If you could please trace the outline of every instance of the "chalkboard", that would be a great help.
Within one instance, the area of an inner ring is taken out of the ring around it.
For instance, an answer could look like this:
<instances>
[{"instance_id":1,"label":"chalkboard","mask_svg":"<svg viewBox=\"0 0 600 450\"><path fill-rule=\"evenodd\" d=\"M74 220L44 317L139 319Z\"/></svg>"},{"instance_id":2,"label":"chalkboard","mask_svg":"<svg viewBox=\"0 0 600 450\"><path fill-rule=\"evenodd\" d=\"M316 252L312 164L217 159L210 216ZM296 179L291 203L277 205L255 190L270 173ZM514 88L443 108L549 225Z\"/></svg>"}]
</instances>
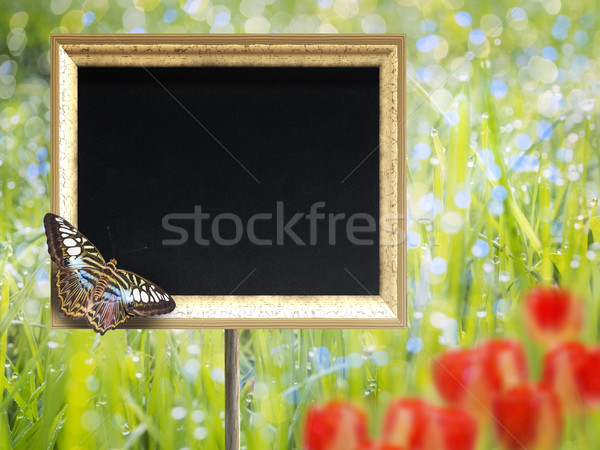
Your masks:
<instances>
[{"instance_id":1,"label":"chalkboard","mask_svg":"<svg viewBox=\"0 0 600 450\"><path fill-rule=\"evenodd\" d=\"M377 67L333 68L312 67L156 68L108 68L80 68L78 75L78 228L108 257L116 258L120 266L144 275L174 295L228 295L238 281L256 267L254 275L235 292L239 295L362 295L379 293L378 221L379 217L379 71ZM181 235L163 228L163 218L173 214L193 214L196 207L206 219L172 219L170 223L187 231L188 239L176 245L162 245ZM307 215L315 203L322 218L314 221L311 243L311 223L303 216L289 228L295 234L282 236L281 228L298 214ZM258 214L270 214L272 219L255 220L257 241L248 237L248 219ZM347 219L351 217L366 229L348 236ZM200 222L205 232L195 237L194 229ZM361 284L350 279L344 268L351 270ZM217 218L221 214L233 215L238 219ZM332 225L331 215L344 215ZM350 242L354 235L362 245Z\"/></svg>"},{"instance_id":2,"label":"chalkboard","mask_svg":"<svg viewBox=\"0 0 600 450\"><path fill-rule=\"evenodd\" d=\"M118 268L132 271L158 284L174 297L177 306L171 313L151 318L132 318L123 327L148 328L352 328L403 327L406 323L405 35L91 35L51 35L51 210L77 226L98 248L106 260L116 259ZM61 316L55 287L52 291L52 327L61 328L85 327L85 322Z\"/></svg>"}]
</instances>

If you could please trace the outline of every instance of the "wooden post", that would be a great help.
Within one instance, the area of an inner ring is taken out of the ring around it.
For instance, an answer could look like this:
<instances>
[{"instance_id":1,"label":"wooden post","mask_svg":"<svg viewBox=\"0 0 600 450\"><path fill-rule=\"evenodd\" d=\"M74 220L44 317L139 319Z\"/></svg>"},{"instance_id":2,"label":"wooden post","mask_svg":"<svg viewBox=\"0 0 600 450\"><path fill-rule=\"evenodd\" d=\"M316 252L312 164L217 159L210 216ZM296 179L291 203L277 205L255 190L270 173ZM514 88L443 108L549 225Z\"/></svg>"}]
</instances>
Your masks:
<instances>
[{"instance_id":1,"label":"wooden post","mask_svg":"<svg viewBox=\"0 0 600 450\"><path fill-rule=\"evenodd\" d=\"M226 329L225 332L225 437L225 450L240 450L240 331L236 329Z\"/></svg>"}]
</instances>

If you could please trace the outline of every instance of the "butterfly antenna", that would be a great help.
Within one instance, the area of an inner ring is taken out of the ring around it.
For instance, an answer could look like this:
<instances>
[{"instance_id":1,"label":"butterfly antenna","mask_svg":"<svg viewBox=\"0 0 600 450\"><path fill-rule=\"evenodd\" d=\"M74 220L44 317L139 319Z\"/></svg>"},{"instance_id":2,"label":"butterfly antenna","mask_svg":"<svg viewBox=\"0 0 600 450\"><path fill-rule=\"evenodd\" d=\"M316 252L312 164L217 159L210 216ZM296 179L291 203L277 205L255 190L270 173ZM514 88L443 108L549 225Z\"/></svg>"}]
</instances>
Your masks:
<instances>
[{"instance_id":1,"label":"butterfly antenna","mask_svg":"<svg viewBox=\"0 0 600 450\"><path fill-rule=\"evenodd\" d=\"M115 250L114 249L113 242L110 230L110 226L108 225L106 226L107 230L110 244L113 258L116 258Z\"/></svg>"},{"instance_id":2,"label":"butterfly antenna","mask_svg":"<svg viewBox=\"0 0 600 450\"><path fill-rule=\"evenodd\" d=\"M147 248L151 248L149 246L145 246L140 248L130 250L126 252L120 254L123 255L124 255L137 252L143 251L149 249Z\"/></svg>"}]
</instances>

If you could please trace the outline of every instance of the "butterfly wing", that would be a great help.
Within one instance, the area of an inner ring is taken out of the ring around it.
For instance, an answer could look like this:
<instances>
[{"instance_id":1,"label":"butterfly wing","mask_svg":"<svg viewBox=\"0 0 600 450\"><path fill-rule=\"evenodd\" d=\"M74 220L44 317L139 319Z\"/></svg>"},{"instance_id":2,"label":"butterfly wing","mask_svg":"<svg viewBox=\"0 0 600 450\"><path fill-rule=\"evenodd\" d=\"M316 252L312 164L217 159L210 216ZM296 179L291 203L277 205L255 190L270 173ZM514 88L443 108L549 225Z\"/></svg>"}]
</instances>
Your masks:
<instances>
[{"instance_id":1,"label":"butterfly wing","mask_svg":"<svg viewBox=\"0 0 600 450\"><path fill-rule=\"evenodd\" d=\"M84 316L88 298L102 273L105 262L102 256L95 246L67 221L61 217L54 214L48 213L44 218L44 226L47 238L48 250L52 260L57 264L57 291L60 302L60 311L69 317L78 318Z\"/></svg>"},{"instance_id":2,"label":"butterfly wing","mask_svg":"<svg viewBox=\"0 0 600 450\"><path fill-rule=\"evenodd\" d=\"M47 213L44 218L44 226L47 238L48 250L52 260L60 267L67 269L79 269L83 267L90 267L101 271L105 264L105 260L95 246L67 221L61 217L51 213Z\"/></svg>"},{"instance_id":3,"label":"butterfly wing","mask_svg":"<svg viewBox=\"0 0 600 450\"><path fill-rule=\"evenodd\" d=\"M175 302L163 289L151 282L131 272L118 270L115 277L110 279L102 295L97 299L89 299L85 314L88 324L96 331L102 334L111 329L115 329L133 316L139 316L143 317L171 312L175 307Z\"/></svg>"},{"instance_id":4,"label":"butterfly wing","mask_svg":"<svg viewBox=\"0 0 600 450\"><path fill-rule=\"evenodd\" d=\"M172 297L157 285L134 273L127 271L119 270L118 275L123 292L123 297L126 311L131 315L144 317L159 314L165 314L173 311L176 305Z\"/></svg>"},{"instance_id":5,"label":"butterfly wing","mask_svg":"<svg viewBox=\"0 0 600 450\"><path fill-rule=\"evenodd\" d=\"M112 278L108 282L106 287L98 299L92 298L88 299L87 307L85 313L85 317L89 326L102 335L107 331L116 328L131 318L125 307L124 296L125 293L116 279Z\"/></svg>"},{"instance_id":6,"label":"butterfly wing","mask_svg":"<svg viewBox=\"0 0 600 450\"><path fill-rule=\"evenodd\" d=\"M83 268L76 270L66 269L59 267L57 273L57 290L60 301L60 311L69 317L78 318L83 317L85 313L85 308L89 297L97 281L100 274L95 270L91 268Z\"/></svg>"}]
</instances>

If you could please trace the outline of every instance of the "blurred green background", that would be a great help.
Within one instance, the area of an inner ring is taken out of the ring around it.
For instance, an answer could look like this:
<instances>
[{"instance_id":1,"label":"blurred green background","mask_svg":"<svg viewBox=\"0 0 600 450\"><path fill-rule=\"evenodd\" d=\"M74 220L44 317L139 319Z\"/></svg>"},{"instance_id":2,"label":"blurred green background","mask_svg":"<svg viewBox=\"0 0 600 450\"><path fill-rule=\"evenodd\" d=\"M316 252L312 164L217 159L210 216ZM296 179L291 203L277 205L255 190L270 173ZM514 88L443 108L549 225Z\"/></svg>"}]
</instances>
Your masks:
<instances>
[{"instance_id":1,"label":"blurred green background","mask_svg":"<svg viewBox=\"0 0 600 450\"><path fill-rule=\"evenodd\" d=\"M259 330L242 332L242 446L247 449L300 448L302 416L311 402L335 398L352 399L368 411L372 435L379 434L379 422L390 399L405 395L420 395L439 402L430 376L431 356L451 346L471 346L485 337L508 336L522 340L528 352L534 378L539 374L540 350L531 344L521 324L521 294L533 285L555 281L578 292L586 300L585 342L599 342L600 276L600 221L595 217L600 177L598 165L600 74L600 36L596 0L541 1L388 0L244 0L240 1L178 0L76 0L12 1L0 5L0 362L0 448L224 448L223 331L114 331L101 338L90 331L60 331L49 329L49 264L41 222L49 207L49 34L63 32L94 33L216 33L220 32L327 33L406 33L408 38L408 276L409 328L403 331L365 330ZM598 448L600 417L595 413L585 419L591 426L566 428L562 448Z\"/></svg>"}]
</instances>

